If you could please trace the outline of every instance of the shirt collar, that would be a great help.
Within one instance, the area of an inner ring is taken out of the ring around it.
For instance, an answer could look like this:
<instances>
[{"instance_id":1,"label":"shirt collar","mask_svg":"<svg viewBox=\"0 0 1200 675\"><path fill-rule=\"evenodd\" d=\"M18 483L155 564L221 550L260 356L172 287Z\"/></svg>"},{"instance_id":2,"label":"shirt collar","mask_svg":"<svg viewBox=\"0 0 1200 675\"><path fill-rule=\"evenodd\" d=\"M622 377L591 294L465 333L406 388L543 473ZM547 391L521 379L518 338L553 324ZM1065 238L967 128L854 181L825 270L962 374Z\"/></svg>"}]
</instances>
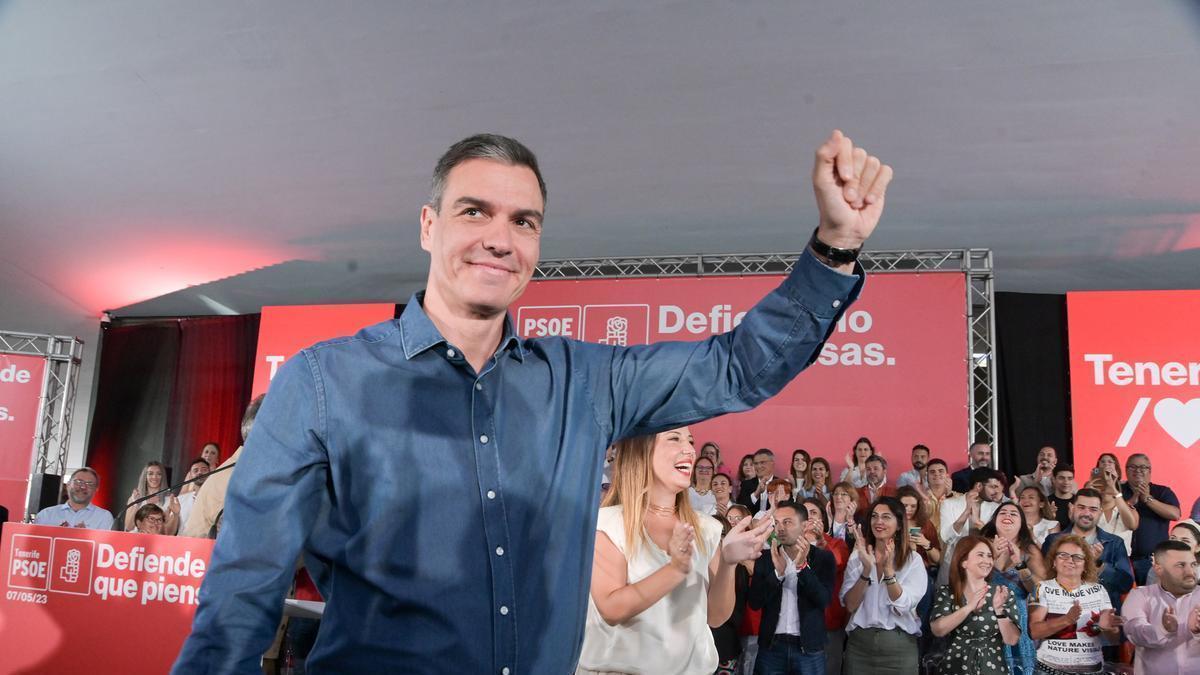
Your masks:
<instances>
[{"instance_id":1,"label":"shirt collar","mask_svg":"<svg viewBox=\"0 0 1200 675\"><path fill-rule=\"evenodd\" d=\"M434 346L447 342L430 319L423 309L424 291L418 291L411 296L398 321L401 331L401 339L406 359L409 360ZM511 348L518 361L524 361L524 350L513 326L511 315L506 313L502 338L497 351L497 355Z\"/></svg>"},{"instance_id":2,"label":"shirt collar","mask_svg":"<svg viewBox=\"0 0 1200 675\"><path fill-rule=\"evenodd\" d=\"M60 506L64 509L73 513L80 513L87 512L91 511L96 508L93 503L88 503L84 508L77 511L71 508L69 501L61 504Z\"/></svg>"}]
</instances>

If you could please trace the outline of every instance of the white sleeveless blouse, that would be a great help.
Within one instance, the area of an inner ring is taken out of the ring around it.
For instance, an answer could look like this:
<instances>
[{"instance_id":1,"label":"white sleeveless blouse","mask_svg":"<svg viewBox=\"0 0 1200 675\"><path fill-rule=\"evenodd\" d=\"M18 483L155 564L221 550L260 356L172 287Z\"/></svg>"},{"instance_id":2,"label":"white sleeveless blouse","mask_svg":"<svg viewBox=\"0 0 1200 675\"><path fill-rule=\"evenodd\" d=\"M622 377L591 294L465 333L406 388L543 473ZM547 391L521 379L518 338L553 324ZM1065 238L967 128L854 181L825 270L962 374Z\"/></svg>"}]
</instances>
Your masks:
<instances>
[{"instance_id":1,"label":"white sleeveless blouse","mask_svg":"<svg viewBox=\"0 0 1200 675\"><path fill-rule=\"evenodd\" d=\"M700 515L700 528L691 571L686 579L661 599L625 623L612 627L604 621L590 596L586 626L579 664L579 672L610 672L659 675L684 674L711 675L717 668L718 656L707 618L709 578L709 564L718 551L722 529L720 523L710 516ZM599 509L597 530L604 533L628 560L628 583L635 583L649 576L669 562L669 556L646 536L639 546L636 556L630 560L625 549L625 536L622 506L612 506ZM701 553L698 541L704 541L706 553Z\"/></svg>"}]
</instances>

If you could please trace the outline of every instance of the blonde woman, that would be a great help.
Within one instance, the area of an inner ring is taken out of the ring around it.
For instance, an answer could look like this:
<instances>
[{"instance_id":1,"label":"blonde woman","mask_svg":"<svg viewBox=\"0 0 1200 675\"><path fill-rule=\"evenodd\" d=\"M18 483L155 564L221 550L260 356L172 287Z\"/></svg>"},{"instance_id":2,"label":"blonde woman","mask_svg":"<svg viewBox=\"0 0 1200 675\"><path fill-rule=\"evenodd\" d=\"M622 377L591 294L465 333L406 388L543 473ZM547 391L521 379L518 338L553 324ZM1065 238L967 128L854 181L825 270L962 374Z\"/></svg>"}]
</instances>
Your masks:
<instances>
[{"instance_id":1,"label":"blonde woman","mask_svg":"<svg viewBox=\"0 0 1200 675\"><path fill-rule=\"evenodd\" d=\"M684 427L649 436L634 437L618 443L613 480L599 513L588 616L577 673L692 673L709 675L717 669L718 656L710 627L721 626L729 617L735 605L735 565L760 556L773 520L742 519L722 541L719 521L694 512L687 495L697 455L689 429Z\"/></svg>"},{"instance_id":2,"label":"blonde woman","mask_svg":"<svg viewBox=\"0 0 1200 675\"><path fill-rule=\"evenodd\" d=\"M156 461L151 461L145 466L140 474L137 487L131 493L127 504L132 504L146 496L156 493L166 487L166 478L164 465ZM167 492L145 503L157 505L165 515L165 523L162 530L162 534L173 535L178 531L179 523L180 505L174 494ZM138 508L126 509L125 522L125 531L134 531L136 526L135 519Z\"/></svg>"}]
</instances>

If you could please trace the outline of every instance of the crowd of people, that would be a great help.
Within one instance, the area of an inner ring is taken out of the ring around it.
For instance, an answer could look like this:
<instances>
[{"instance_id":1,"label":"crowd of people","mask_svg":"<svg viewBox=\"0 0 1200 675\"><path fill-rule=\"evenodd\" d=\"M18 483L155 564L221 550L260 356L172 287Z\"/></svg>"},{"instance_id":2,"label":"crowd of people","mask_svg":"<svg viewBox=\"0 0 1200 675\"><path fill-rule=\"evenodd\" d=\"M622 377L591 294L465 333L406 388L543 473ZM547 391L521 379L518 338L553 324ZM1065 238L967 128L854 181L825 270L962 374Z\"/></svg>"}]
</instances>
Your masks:
<instances>
[{"instance_id":1,"label":"crowd of people","mask_svg":"<svg viewBox=\"0 0 1200 675\"><path fill-rule=\"evenodd\" d=\"M1200 525L1183 517L1171 487L1153 482L1150 456L1136 452L1122 464L1108 452L1076 482L1074 466L1061 463L1054 447L1040 448L1033 473L1010 477L992 467L992 447L982 442L968 448L968 466L954 472L924 444L912 447L907 468L890 481L888 459L866 437L856 440L836 481L830 461L795 449L785 471L779 471L774 452L764 448L745 456L731 472L715 442L694 449L687 427L623 441L610 450L597 536L590 608L580 673L643 672L647 657L672 663L671 672L714 672L723 674L904 673L980 674L1097 673L1125 664L1138 673L1173 674L1200 673ZM771 527L761 551L749 552L745 544Z\"/></svg>"},{"instance_id":2,"label":"crowd of people","mask_svg":"<svg viewBox=\"0 0 1200 675\"><path fill-rule=\"evenodd\" d=\"M214 442L203 443L199 456L190 461L181 486L176 490L167 484L168 468L160 461L150 461L143 468L122 512L116 517L108 510L93 503L102 478L94 468L84 467L73 471L64 483L65 494L59 504L42 509L34 517L34 524L105 530L117 529L151 535L184 536L215 539L221 527L225 494L231 471L242 451L241 446L222 464L220 460L220 446ZM241 425L243 442L248 436L264 398L260 395L251 401L244 413ZM218 471L210 480L208 473Z\"/></svg>"}]
</instances>

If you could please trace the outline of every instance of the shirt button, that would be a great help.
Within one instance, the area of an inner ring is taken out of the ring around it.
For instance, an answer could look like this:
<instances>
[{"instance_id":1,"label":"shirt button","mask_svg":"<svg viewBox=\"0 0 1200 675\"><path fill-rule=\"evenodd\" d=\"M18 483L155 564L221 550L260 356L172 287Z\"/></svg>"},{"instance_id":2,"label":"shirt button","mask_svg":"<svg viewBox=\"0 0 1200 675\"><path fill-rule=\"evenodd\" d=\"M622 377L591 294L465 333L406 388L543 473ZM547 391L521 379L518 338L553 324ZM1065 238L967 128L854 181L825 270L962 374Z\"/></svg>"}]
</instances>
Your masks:
<instances>
[{"instance_id":1,"label":"shirt button","mask_svg":"<svg viewBox=\"0 0 1200 675\"><path fill-rule=\"evenodd\" d=\"M478 391L482 391L483 387L482 383L476 383L474 388Z\"/></svg>"},{"instance_id":2,"label":"shirt button","mask_svg":"<svg viewBox=\"0 0 1200 675\"><path fill-rule=\"evenodd\" d=\"M496 555L498 556L502 556L504 555L504 551L503 547L497 547L496 550Z\"/></svg>"},{"instance_id":3,"label":"shirt button","mask_svg":"<svg viewBox=\"0 0 1200 675\"><path fill-rule=\"evenodd\" d=\"M487 444L489 440L489 439L487 435L482 435L478 438L482 444Z\"/></svg>"},{"instance_id":4,"label":"shirt button","mask_svg":"<svg viewBox=\"0 0 1200 675\"><path fill-rule=\"evenodd\" d=\"M507 615L509 612L507 606L501 606L499 609L500 614L503 615Z\"/></svg>"},{"instance_id":5,"label":"shirt button","mask_svg":"<svg viewBox=\"0 0 1200 675\"><path fill-rule=\"evenodd\" d=\"M455 350L453 349L448 349L447 352L447 356L451 358L454 358L457 354Z\"/></svg>"},{"instance_id":6,"label":"shirt button","mask_svg":"<svg viewBox=\"0 0 1200 675\"><path fill-rule=\"evenodd\" d=\"M511 670L507 667L505 667L501 669L501 675L509 675Z\"/></svg>"},{"instance_id":7,"label":"shirt button","mask_svg":"<svg viewBox=\"0 0 1200 675\"><path fill-rule=\"evenodd\" d=\"M840 300L834 300L832 303L832 307L835 308L839 308L842 304Z\"/></svg>"},{"instance_id":8,"label":"shirt button","mask_svg":"<svg viewBox=\"0 0 1200 675\"><path fill-rule=\"evenodd\" d=\"M486 494L486 495L489 500L493 500L495 498L496 494L493 490L489 490Z\"/></svg>"}]
</instances>

